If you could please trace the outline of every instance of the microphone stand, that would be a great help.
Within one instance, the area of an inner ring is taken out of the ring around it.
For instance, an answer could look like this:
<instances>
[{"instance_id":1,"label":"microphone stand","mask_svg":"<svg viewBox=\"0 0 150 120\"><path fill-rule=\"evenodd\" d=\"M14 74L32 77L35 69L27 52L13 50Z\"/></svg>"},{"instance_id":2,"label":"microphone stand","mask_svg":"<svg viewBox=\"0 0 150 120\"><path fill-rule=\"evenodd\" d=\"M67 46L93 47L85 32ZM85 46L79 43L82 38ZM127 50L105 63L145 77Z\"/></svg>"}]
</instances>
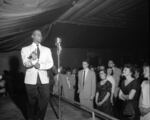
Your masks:
<instances>
[{"instance_id":1,"label":"microphone stand","mask_svg":"<svg viewBox=\"0 0 150 120\"><path fill-rule=\"evenodd\" d=\"M58 69L57 70L58 74L57 78L58 84L58 95L59 101L58 99L59 103L58 106L59 112L58 110L59 114L59 120L62 120L62 116L60 106L61 108L60 104L61 106L61 98L60 100L61 94L60 81L59 82L60 78L59 80L60 76L60 71L61 73L60 68L60 54L62 49L60 43L62 41L57 40L55 45L57 46L57 63Z\"/></svg>"}]
</instances>

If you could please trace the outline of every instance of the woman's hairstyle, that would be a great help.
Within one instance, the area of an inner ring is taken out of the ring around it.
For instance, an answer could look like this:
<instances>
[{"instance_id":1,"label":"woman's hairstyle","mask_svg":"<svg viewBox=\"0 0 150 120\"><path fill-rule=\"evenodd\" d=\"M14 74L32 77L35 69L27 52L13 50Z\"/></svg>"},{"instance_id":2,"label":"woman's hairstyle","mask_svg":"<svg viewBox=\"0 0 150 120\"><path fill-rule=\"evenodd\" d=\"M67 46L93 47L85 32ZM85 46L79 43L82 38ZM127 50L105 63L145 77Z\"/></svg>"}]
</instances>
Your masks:
<instances>
[{"instance_id":1,"label":"woman's hairstyle","mask_svg":"<svg viewBox=\"0 0 150 120\"><path fill-rule=\"evenodd\" d=\"M135 69L133 65L131 64L125 64L123 68L128 68L130 70L132 78L133 76L134 78L135 73Z\"/></svg>"},{"instance_id":2,"label":"woman's hairstyle","mask_svg":"<svg viewBox=\"0 0 150 120\"><path fill-rule=\"evenodd\" d=\"M104 72L106 75L107 73L105 69L102 69L98 72L101 73L99 72Z\"/></svg>"}]
</instances>

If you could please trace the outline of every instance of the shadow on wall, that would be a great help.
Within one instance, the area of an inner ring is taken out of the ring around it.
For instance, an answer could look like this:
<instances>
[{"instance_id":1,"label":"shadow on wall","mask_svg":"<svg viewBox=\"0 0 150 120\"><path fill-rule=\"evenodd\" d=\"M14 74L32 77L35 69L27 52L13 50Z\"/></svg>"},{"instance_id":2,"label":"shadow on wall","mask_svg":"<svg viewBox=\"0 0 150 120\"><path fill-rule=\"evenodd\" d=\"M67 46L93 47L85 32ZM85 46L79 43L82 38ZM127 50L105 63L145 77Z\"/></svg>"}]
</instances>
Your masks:
<instances>
[{"instance_id":1,"label":"shadow on wall","mask_svg":"<svg viewBox=\"0 0 150 120\"><path fill-rule=\"evenodd\" d=\"M7 92L13 101L18 107L22 112L25 118L26 118L27 114L27 109L26 111L27 105L27 97L25 88L24 79L24 73L22 72L20 72L20 64L19 60L17 56L11 56L10 58L9 56L9 61L8 61L10 69L9 71L4 71L4 73L3 77L6 81L6 88Z\"/></svg>"}]
</instances>

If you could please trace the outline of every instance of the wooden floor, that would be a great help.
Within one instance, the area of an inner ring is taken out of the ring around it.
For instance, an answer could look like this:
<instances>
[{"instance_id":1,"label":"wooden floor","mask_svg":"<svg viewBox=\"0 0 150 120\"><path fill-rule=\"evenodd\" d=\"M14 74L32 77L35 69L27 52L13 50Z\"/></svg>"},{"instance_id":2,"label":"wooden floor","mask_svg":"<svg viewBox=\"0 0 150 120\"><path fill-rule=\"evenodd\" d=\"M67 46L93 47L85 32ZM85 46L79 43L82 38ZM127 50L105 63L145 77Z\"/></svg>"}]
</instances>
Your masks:
<instances>
[{"instance_id":1,"label":"wooden floor","mask_svg":"<svg viewBox=\"0 0 150 120\"><path fill-rule=\"evenodd\" d=\"M1 97L0 100L0 120L25 120L21 111L13 102L9 97ZM60 106L62 115L62 120L92 120L91 116L90 114L83 111L66 103L61 101L61 108ZM49 103L47 110L45 118L45 120L58 120L55 115L53 110L50 104ZM52 103L56 111L58 112L58 105L53 102ZM96 118L95 120L101 120Z\"/></svg>"}]
</instances>

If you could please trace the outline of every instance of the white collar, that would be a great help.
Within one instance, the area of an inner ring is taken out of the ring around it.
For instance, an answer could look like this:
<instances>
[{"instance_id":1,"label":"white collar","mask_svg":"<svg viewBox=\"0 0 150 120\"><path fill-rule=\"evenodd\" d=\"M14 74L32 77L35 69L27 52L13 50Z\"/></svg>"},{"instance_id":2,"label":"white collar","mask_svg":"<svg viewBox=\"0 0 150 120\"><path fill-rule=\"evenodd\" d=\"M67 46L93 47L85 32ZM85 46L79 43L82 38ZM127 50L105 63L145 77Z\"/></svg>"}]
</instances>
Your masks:
<instances>
[{"instance_id":1,"label":"white collar","mask_svg":"<svg viewBox=\"0 0 150 120\"><path fill-rule=\"evenodd\" d=\"M88 72L89 70L89 68L85 69L83 69L83 71Z\"/></svg>"},{"instance_id":2,"label":"white collar","mask_svg":"<svg viewBox=\"0 0 150 120\"><path fill-rule=\"evenodd\" d=\"M32 46L36 48L37 46L37 44L33 42L32 45ZM39 47L40 49L41 45L39 42Z\"/></svg>"}]
</instances>

